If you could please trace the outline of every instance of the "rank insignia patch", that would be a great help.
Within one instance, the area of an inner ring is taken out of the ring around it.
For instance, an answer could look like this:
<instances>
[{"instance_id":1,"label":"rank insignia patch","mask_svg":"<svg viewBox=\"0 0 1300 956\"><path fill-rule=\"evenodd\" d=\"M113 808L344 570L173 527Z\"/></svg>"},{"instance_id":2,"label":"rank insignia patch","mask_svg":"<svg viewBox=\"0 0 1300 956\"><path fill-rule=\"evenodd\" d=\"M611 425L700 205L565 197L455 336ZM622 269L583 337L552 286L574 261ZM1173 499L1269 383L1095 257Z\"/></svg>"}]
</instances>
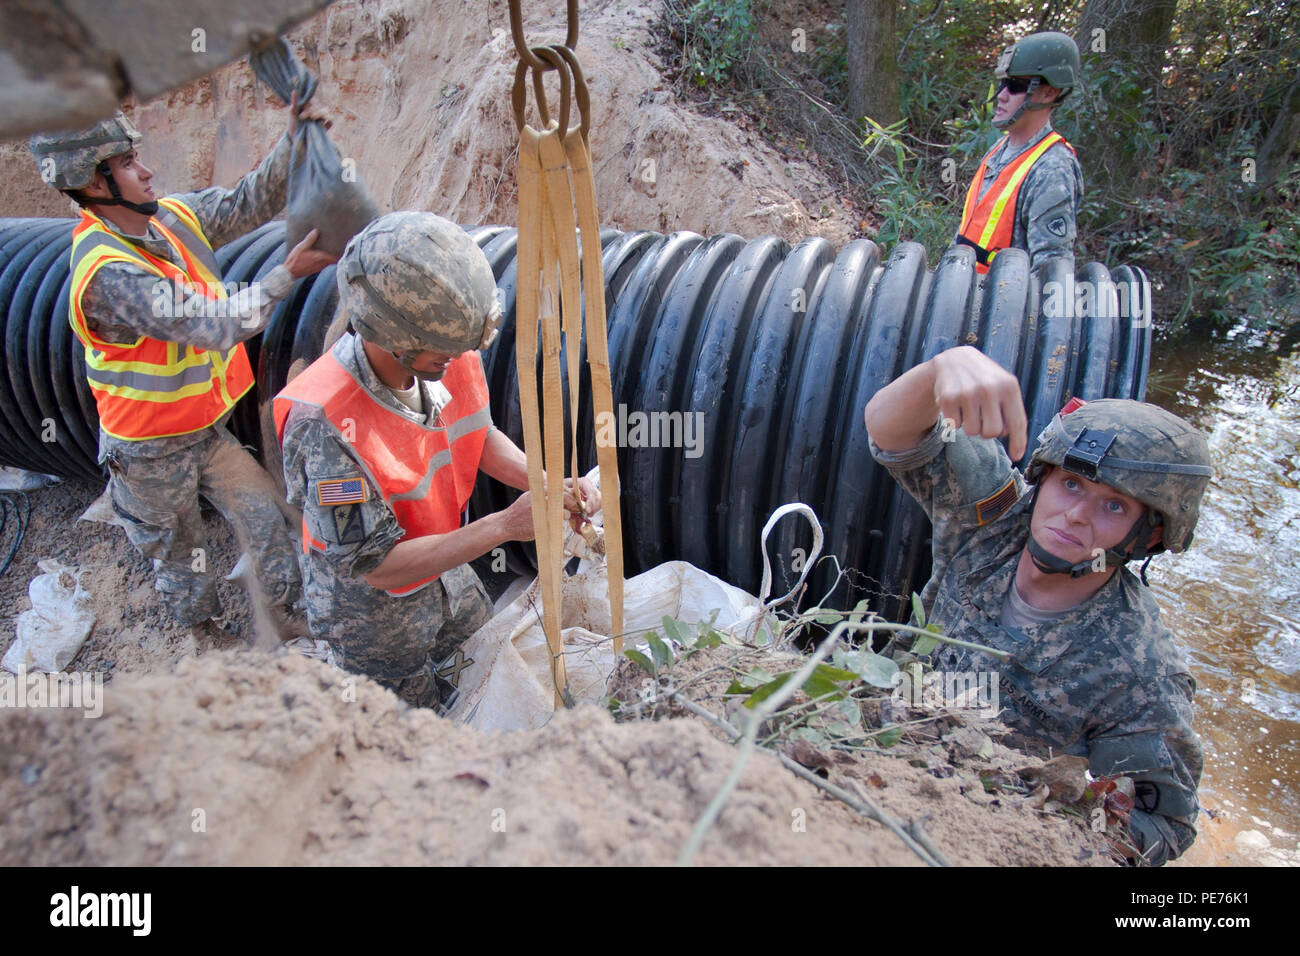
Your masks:
<instances>
[{"instance_id":1,"label":"rank insignia patch","mask_svg":"<svg viewBox=\"0 0 1300 956\"><path fill-rule=\"evenodd\" d=\"M368 489L364 480L358 477L318 481L316 485L318 504L322 506L332 506L365 503L368 499Z\"/></svg>"},{"instance_id":2,"label":"rank insignia patch","mask_svg":"<svg viewBox=\"0 0 1300 956\"><path fill-rule=\"evenodd\" d=\"M462 648L457 648L453 655L448 658L437 668L436 675L446 681L453 687L458 687L461 672L470 665L474 663L474 659L466 657Z\"/></svg>"}]
</instances>

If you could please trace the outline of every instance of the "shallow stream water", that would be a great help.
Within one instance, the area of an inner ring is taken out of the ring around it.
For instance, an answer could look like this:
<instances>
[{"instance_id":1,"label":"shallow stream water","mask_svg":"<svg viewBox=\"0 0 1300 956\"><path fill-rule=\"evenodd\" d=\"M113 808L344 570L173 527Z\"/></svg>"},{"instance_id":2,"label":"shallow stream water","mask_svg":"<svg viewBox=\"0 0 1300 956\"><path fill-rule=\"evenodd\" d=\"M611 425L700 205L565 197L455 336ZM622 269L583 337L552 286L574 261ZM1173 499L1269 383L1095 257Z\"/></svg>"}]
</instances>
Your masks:
<instances>
[{"instance_id":1,"label":"shallow stream water","mask_svg":"<svg viewBox=\"0 0 1300 956\"><path fill-rule=\"evenodd\" d=\"M1165 619L1184 649L1197 684L1195 725L1206 751L1200 792L1203 809L1198 841L1178 864L1300 865L1300 613L1300 343L1257 338L1253 341L1197 338L1155 345L1148 399L1199 425L1209 438L1215 474L1204 501L1193 544L1185 554L1158 556L1147 573Z\"/></svg>"}]
</instances>

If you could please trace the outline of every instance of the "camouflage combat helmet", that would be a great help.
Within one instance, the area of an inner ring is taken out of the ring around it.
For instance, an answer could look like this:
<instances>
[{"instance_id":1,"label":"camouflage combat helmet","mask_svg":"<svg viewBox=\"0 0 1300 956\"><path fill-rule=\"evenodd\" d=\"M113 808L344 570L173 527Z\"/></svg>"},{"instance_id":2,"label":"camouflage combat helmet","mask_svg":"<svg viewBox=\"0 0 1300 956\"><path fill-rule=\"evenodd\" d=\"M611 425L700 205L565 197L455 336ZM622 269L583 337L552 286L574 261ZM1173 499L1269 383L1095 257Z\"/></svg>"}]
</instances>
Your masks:
<instances>
[{"instance_id":1,"label":"camouflage combat helmet","mask_svg":"<svg viewBox=\"0 0 1300 956\"><path fill-rule=\"evenodd\" d=\"M1011 116L1001 121L995 121L995 126L1005 129L1017 121L1026 110L1049 109L1063 101L1072 89L1079 85L1082 72L1081 61L1077 46L1070 36L1058 32L1040 32L1025 38L1005 48L1000 56L995 69L995 76L1000 80L1011 78L1028 78L1030 82L1023 102ZM1052 103L1031 103L1033 93L1043 80L1062 91Z\"/></svg>"},{"instance_id":2,"label":"camouflage combat helmet","mask_svg":"<svg viewBox=\"0 0 1300 956\"><path fill-rule=\"evenodd\" d=\"M393 212L374 221L349 241L338 264L337 277L341 304L353 328L366 340L397 354L433 351L451 355L487 347L495 337L501 313L491 266L475 242L455 224L430 212Z\"/></svg>"},{"instance_id":3,"label":"camouflage combat helmet","mask_svg":"<svg viewBox=\"0 0 1300 956\"><path fill-rule=\"evenodd\" d=\"M1059 32L1043 32L1033 34L1006 48L999 58L995 72L996 78L1019 77L1031 78L1040 77L1065 92L1078 86L1082 70L1080 55L1075 41L1067 35Z\"/></svg>"},{"instance_id":4,"label":"camouflage combat helmet","mask_svg":"<svg viewBox=\"0 0 1300 956\"><path fill-rule=\"evenodd\" d=\"M130 152L138 147L142 139L141 135L120 110L110 118L103 120L86 129L53 133L37 133L29 138L29 148L35 158L43 180L59 190L80 190L90 185L98 168L109 158Z\"/></svg>"},{"instance_id":5,"label":"camouflage combat helmet","mask_svg":"<svg viewBox=\"0 0 1300 956\"><path fill-rule=\"evenodd\" d=\"M1201 499L1212 475L1208 445L1204 436L1183 419L1154 405L1124 399L1104 399L1087 403L1073 411L1057 416L1042 432L1025 474L1028 481L1036 485L1048 464L1110 487L1141 502L1149 509L1127 538L1108 553L1107 563L1113 566L1165 550L1180 552L1189 547L1198 518ZM1150 532L1157 526L1163 527L1162 542L1147 549ZM1047 568L1074 573L1073 567ZM1031 538L1031 556L1038 558Z\"/></svg>"}]
</instances>

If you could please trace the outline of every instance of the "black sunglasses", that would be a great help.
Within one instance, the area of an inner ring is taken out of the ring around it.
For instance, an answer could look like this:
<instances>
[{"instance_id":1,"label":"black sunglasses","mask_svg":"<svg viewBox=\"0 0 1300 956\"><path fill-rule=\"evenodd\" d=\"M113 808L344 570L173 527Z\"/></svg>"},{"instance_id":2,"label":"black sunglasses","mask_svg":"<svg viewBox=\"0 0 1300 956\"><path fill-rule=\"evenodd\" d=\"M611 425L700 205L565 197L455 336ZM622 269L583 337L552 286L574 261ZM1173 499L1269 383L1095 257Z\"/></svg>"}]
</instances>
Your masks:
<instances>
[{"instance_id":1,"label":"black sunglasses","mask_svg":"<svg viewBox=\"0 0 1300 956\"><path fill-rule=\"evenodd\" d=\"M1002 78L998 90L1005 88L1012 95L1019 95L1027 92L1031 82L1030 78L1012 77Z\"/></svg>"}]
</instances>

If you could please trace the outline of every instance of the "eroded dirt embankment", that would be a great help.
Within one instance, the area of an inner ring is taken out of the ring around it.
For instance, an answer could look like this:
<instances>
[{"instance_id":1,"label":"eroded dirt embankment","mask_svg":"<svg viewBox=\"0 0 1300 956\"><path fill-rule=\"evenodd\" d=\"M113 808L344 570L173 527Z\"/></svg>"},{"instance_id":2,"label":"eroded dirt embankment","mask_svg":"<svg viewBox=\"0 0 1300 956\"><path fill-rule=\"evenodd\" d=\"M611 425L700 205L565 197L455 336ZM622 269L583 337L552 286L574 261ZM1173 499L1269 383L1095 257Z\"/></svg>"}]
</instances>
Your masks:
<instances>
[{"instance_id":1,"label":"eroded dirt embankment","mask_svg":"<svg viewBox=\"0 0 1300 956\"><path fill-rule=\"evenodd\" d=\"M80 710L0 709L0 865L31 863L671 863L732 765L737 751L704 722L690 717L617 723L595 706L561 715L540 732L486 735L409 708L379 686L293 654L221 648L172 620L156 598L149 565L131 551L118 527L75 521L99 490L79 481L32 492L33 518L17 561L0 582L6 648L41 556L81 566L96 612L97 623L72 669L104 678L102 717L86 719ZM864 789L902 823L917 819L954 864L1104 864L1104 846L1075 821L1027 806L1016 793L986 793L979 775L992 769L1004 776L1033 761L997 746L991 759L964 759L936 734L933 742L897 746L892 755L860 754L833 767L834 780ZM708 864L912 864L920 862L897 838L790 774L767 753L754 758L722 818L703 844L697 861ZM211 514L205 522L213 569L225 575L238 557L228 526ZM253 637L247 601L236 587L222 581L219 589L237 634ZM639 672L625 667L617 693L635 700ZM725 707L711 690L701 701L719 715ZM704 660L680 671L685 681Z\"/></svg>"},{"instance_id":2,"label":"eroded dirt embankment","mask_svg":"<svg viewBox=\"0 0 1300 956\"><path fill-rule=\"evenodd\" d=\"M732 767L736 751L695 718L617 723L603 710L591 706L560 714L540 732L485 735L404 705L386 691L296 655L226 652L182 660L173 673L119 676L104 689L102 717L86 720L78 710L14 710L0 715L0 864L668 864L675 860L697 819ZM1105 862L1099 846L1075 823L984 792L977 778L960 774L943 777L899 759L876 757L846 771L872 790L873 799L901 820L924 819L927 834L954 863L1029 865ZM756 754L696 858L700 864L912 865L921 862L895 836L785 771L771 754Z\"/></svg>"},{"instance_id":3,"label":"eroded dirt embankment","mask_svg":"<svg viewBox=\"0 0 1300 956\"><path fill-rule=\"evenodd\" d=\"M513 153L518 137L508 96L516 60L505 3L496 0L468 5L458 0L340 0L290 34L295 47L320 78L318 98L334 124L331 134L345 157L353 159L382 209L426 209L467 224L515 223L517 211ZM833 199L837 192L813 163L782 157L756 133L682 107L665 84L649 27L657 13L652 6L619 0L583 3L578 54L591 89L591 144L602 223L615 228L735 233L750 238L773 232L793 242L816 234L839 243L852 236L855 217ZM146 138L142 153L167 193L231 183L257 163L284 128L284 110L269 91L256 85L245 60L129 112ZM68 204L41 182L23 142L0 146L0 157L11 174L0 186L0 216L69 215ZM553 42L563 36L563 4L548 14L545 5L528 4L527 34L536 42Z\"/></svg>"}]
</instances>

